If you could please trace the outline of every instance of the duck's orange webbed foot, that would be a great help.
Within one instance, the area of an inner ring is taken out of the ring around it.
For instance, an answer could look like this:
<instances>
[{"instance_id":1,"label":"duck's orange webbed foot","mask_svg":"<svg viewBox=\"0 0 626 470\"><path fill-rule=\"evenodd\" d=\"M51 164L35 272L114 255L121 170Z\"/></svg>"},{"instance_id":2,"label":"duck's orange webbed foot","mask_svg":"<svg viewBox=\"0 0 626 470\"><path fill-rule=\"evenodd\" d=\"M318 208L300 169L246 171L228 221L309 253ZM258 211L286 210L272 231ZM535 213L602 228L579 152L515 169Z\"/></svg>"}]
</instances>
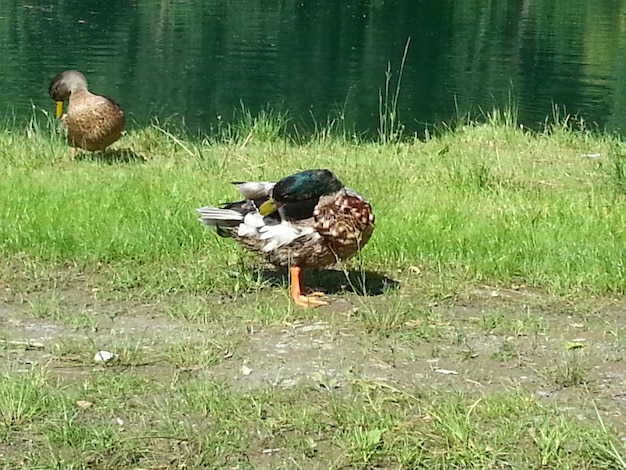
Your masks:
<instances>
[{"instance_id":1,"label":"duck's orange webbed foot","mask_svg":"<svg viewBox=\"0 0 626 470\"><path fill-rule=\"evenodd\" d=\"M326 305L329 303L321 299L325 295L320 292L315 292L308 295L302 294L302 275L301 277L302 269L298 266L292 266L290 269L290 289L292 298L297 306L305 308L313 308Z\"/></svg>"}]
</instances>

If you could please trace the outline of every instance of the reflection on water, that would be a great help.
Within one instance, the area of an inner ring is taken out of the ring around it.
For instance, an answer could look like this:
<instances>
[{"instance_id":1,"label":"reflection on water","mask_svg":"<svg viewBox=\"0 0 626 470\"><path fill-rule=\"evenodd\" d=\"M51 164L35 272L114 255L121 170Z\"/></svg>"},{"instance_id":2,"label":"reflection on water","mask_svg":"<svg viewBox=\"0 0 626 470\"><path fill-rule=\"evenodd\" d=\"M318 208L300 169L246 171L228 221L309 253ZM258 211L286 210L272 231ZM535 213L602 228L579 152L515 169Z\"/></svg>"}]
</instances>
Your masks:
<instances>
[{"instance_id":1,"label":"reflection on water","mask_svg":"<svg viewBox=\"0 0 626 470\"><path fill-rule=\"evenodd\" d=\"M229 118L241 104L255 112L267 106L288 111L295 124L304 131L335 117L349 129L374 132L379 124L379 94L385 85L385 73L390 63L394 91L405 43L411 38L400 89L399 116L410 132L470 112L474 114L515 103L522 124L539 127L558 105L590 122L626 133L626 1L542 0L455 2L451 0L281 0L193 0L181 1L99 0L2 0L0 7L0 51L3 66L0 70L0 113L24 119L32 114L32 105L54 111L47 93L48 82L60 69L77 68L86 74L93 91L117 97L132 121L142 124L155 115L207 132Z\"/></svg>"}]
</instances>

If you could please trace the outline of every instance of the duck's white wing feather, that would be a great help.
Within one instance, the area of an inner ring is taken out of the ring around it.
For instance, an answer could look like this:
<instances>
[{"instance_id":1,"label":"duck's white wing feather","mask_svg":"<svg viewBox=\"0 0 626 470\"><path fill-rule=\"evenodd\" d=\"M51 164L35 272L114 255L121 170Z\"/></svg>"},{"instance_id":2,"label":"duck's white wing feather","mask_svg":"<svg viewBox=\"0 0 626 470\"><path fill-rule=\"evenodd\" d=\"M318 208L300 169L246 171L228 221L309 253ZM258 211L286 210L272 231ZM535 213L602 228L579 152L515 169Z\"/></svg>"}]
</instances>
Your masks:
<instances>
[{"instance_id":1,"label":"duck's white wing feather","mask_svg":"<svg viewBox=\"0 0 626 470\"><path fill-rule=\"evenodd\" d=\"M239 226L237 235L241 237L259 237L259 228L265 225L263 218L258 212L252 212L245 215L242 222Z\"/></svg>"},{"instance_id":2,"label":"duck's white wing feather","mask_svg":"<svg viewBox=\"0 0 626 470\"><path fill-rule=\"evenodd\" d=\"M267 241L262 251L270 252L277 248L287 245L291 243L298 238L313 233L313 227L298 227L288 222L285 221L275 225L265 225L259 228L259 239Z\"/></svg>"},{"instance_id":3,"label":"duck's white wing feather","mask_svg":"<svg viewBox=\"0 0 626 470\"><path fill-rule=\"evenodd\" d=\"M311 226L303 226L295 225L287 221L278 222L262 216L256 211L245 214L229 209L222 209L211 206L206 206L197 210L200 215L199 219L204 225L228 229L232 237L257 239L262 242L262 251L269 253L276 249L290 244L300 237L313 234L315 229Z\"/></svg>"}]
</instances>

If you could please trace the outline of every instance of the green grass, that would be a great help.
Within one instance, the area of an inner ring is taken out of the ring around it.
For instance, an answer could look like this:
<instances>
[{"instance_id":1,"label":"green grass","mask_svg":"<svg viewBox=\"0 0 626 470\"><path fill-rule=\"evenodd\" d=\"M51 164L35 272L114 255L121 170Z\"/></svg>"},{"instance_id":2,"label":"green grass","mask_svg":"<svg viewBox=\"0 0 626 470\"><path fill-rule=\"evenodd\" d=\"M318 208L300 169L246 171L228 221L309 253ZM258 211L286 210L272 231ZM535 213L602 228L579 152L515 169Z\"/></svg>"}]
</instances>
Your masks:
<instances>
[{"instance_id":1,"label":"green grass","mask_svg":"<svg viewBox=\"0 0 626 470\"><path fill-rule=\"evenodd\" d=\"M344 390L310 389L311 385L285 391L271 387L252 392L235 394L214 381L181 378L165 384L155 380L147 381L131 373L102 372L86 378L80 387L71 387L37 370L19 378L0 377L0 410L5 421L10 420L10 425L3 428L3 441L20 445L22 454L10 456L7 465L35 468L111 468L135 465L152 468L166 468L174 457L177 464L193 468L290 468L294 466L312 468L619 468L620 462L607 431L567 419L534 399L514 391L474 399L461 392L412 395L376 382L354 382Z\"/></svg>"},{"instance_id":2,"label":"green grass","mask_svg":"<svg viewBox=\"0 0 626 470\"><path fill-rule=\"evenodd\" d=\"M590 132L564 117L537 134L517 126L512 112L491 112L482 123L461 121L425 138L399 139L398 129L377 143L321 128L311 136L288 136L289 116L266 110L255 117L242 108L238 121L206 137L181 135L158 125L129 131L107 155L81 155L73 162L55 122L33 119L27 129L0 128L0 456L3 468L331 468L624 469L623 417L624 297L626 290L626 147L618 137ZM331 307L312 311L298 310L290 302L284 276L267 274L265 265L229 240L220 238L197 222L194 208L238 198L229 181L253 179L271 180L305 168L328 168L371 201L377 218L373 238L359 257L334 271L310 274L306 283L331 290ZM98 350L114 351L116 357L104 366L93 363Z\"/></svg>"},{"instance_id":3,"label":"green grass","mask_svg":"<svg viewBox=\"0 0 626 470\"><path fill-rule=\"evenodd\" d=\"M466 126L435 139L386 145L332 141L297 144L285 139L281 141L253 138L258 125L254 119L242 145L192 141L180 146L153 128L133 132L119 143L148 158L146 163L110 163L93 157L69 163L64 143L42 132L29 139L20 132L4 130L0 139L6 158L1 159L0 252L6 257L19 253L36 262L51 263L72 262L84 267L104 263L112 269L117 287L143 287L154 292L217 289L224 285L245 289L257 282L249 277L232 278L248 259L230 242L219 239L196 223L194 208L203 204L221 202L238 197L228 181L244 179L272 179L308 167L331 167L347 185L357 188L371 200L377 215L377 227L374 238L364 252L368 265L388 273L417 263L444 276L461 276L488 282L506 282L512 278L559 293L580 289L595 292L624 292L625 220L622 164L624 148L617 138L561 130L552 134L533 134L503 125ZM601 159L581 157L589 153L601 153Z\"/></svg>"}]
</instances>

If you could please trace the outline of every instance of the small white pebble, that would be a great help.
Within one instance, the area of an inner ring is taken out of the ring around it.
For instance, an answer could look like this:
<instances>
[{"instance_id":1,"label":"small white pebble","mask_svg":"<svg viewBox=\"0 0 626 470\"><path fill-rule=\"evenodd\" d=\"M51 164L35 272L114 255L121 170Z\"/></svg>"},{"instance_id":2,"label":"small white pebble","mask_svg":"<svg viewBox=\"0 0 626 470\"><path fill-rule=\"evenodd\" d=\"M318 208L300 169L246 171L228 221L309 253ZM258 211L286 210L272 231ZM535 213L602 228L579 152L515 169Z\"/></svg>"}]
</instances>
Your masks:
<instances>
[{"instance_id":1,"label":"small white pebble","mask_svg":"<svg viewBox=\"0 0 626 470\"><path fill-rule=\"evenodd\" d=\"M115 354L111 352L103 350L96 353L94 357L94 361L97 363L106 363L108 362L115 357Z\"/></svg>"}]
</instances>

